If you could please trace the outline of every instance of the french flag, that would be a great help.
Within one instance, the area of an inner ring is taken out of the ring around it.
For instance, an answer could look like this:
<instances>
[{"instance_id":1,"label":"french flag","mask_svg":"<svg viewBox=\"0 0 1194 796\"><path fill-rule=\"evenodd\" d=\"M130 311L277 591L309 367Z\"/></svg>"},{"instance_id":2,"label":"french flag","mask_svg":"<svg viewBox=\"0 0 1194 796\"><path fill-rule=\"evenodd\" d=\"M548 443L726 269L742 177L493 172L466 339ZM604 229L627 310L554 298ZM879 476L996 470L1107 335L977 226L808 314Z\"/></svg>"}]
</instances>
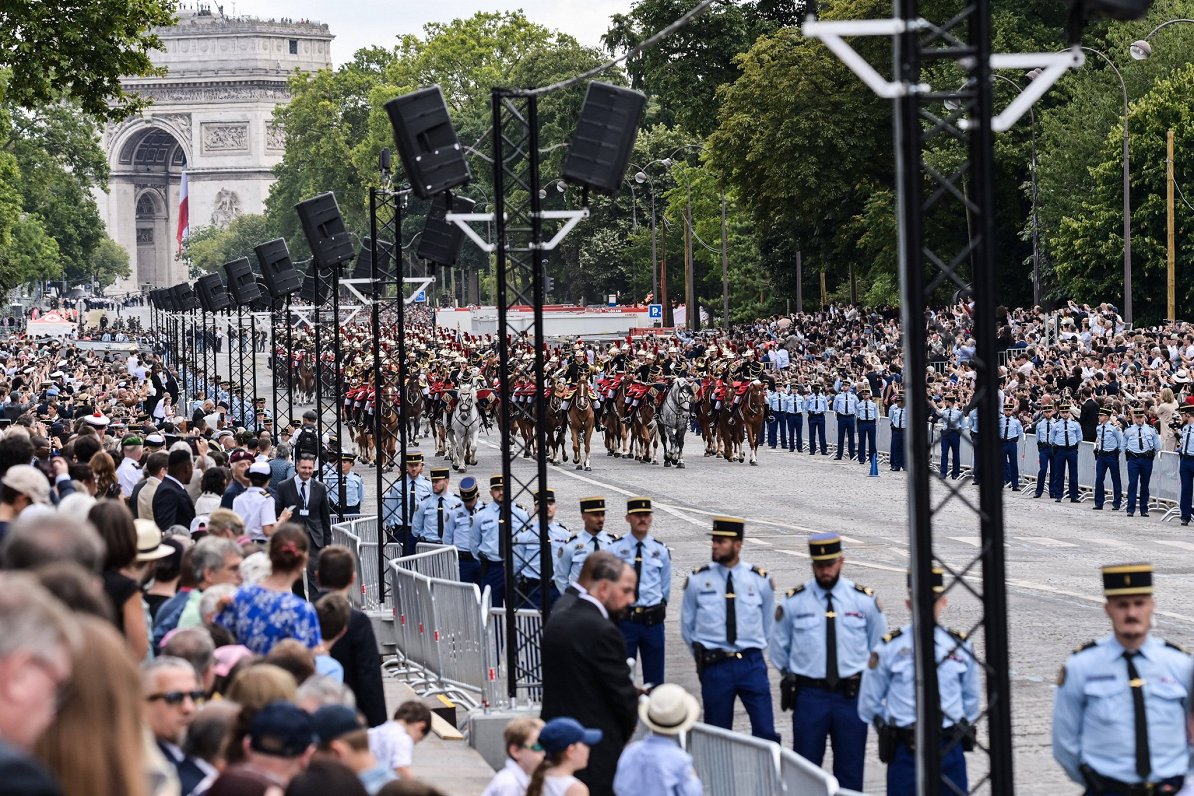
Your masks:
<instances>
[{"instance_id":1,"label":"french flag","mask_svg":"<svg viewBox=\"0 0 1194 796\"><path fill-rule=\"evenodd\" d=\"M186 169L184 168L181 175L180 198L178 222L177 235L177 240L180 254L182 249L183 243L189 235L188 187L188 181Z\"/></svg>"}]
</instances>

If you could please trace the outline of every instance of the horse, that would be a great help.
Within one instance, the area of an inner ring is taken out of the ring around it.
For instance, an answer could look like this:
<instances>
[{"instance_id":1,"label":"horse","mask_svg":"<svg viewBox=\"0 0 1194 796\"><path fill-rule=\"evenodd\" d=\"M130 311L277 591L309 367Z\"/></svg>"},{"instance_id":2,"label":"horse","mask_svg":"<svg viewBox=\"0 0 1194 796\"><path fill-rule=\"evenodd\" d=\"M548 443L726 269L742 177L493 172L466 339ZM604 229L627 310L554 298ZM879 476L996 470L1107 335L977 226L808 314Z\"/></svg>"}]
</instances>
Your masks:
<instances>
[{"instance_id":1,"label":"horse","mask_svg":"<svg viewBox=\"0 0 1194 796\"><path fill-rule=\"evenodd\" d=\"M656 387L651 387L643 395L631 423L632 451L636 460L644 463L659 464L657 455L659 444L656 416Z\"/></svg>"},{"instance_id":2,"label":"horse","mask_svg":"<svg viewBox=\"0 0 1194 796\"><path fill-rule=\"evenodd\" d=\"M417 444L422 424L422 415L425 403L420 383L416 376L409 376L403 392L403 407L408 427L409 442Z\"/></svg>"},{"instance_id":3,"label":"horse","mask_svg":"<svg viewBox=\"0 0 1194 796\"><path fill-rule=\"evenodd\" d=\"M565 436L568 425L568 419L562 407L563 400L560 394L560 383L556 383L545 407L545 435L547 459L553 465L568 461L566 441ZM532 422L534 422L534 415L532 410Z\"/></svg>"},{"instance_id":4,"label":"horse","mask_svg":"<svg viewBox=\"0 0 1194 796\"><path fill-rule=\"evenodd\" d=\"M388 472L393 469L397 458L402 422L399 409L396 405L394 387L386 387L383 392L378 394L374 409L380 413L381 431L381 460L374 463Z\"/></svg>"},{"instance_id":5,"label":"horse","mask_svg":"<svg viewBox=\"0 0 1194 796\"><path fill-rule=\"evenodd\" d=\"M683 453L684 438L686 433L694 395L692 384L685 377L677 377L666 394L663 404L658 415L658 421L664 456L664 468L669 467L673 464L680 469L684 468Z\"/></svg>"},{"instance_id":6,"label":"horse","mask_svg":"<svg viewBox=\"0 0 1194 796\"><path fill-rule=\"evenodd\" d=\"M762 439L763 427L763 422L768 410L765 395L765 385L757 380L751 383L741 404L741 413L746 435L746 441L750 451L749 460L750 466L757 466L757 449Z\"/></svg>"},{"instance_id":7,"label":"horse","mask_svg":"<svg viewBox=\"0 0 1194 796\"><path fill-rule=\"evenodd\" d=\"M477 443L481 418L477 407L475 385L466 383L459 388L457 402L448 420L448 450L455 470L465 473L467 465L477 465Z\"/></svg>"},{"instance_id":8,"label":"horse","mask_svg":"<svg viewBox=\"0 0 1194 796\"><path fill-rule=\"evenodd\" d=\"M572 438L573 452L577 470L591 471L590 459L591 439L595 424L595 417L590 393L591 387L587 378L578 382L567 416ZM584 456L582 461L580 450L582 438L584 445Z\"/></svg>"},{"instance_id":9,"label":"horse","mask_svg":"<svg viewBox=\"0 0 1194 796\"><path fill-rule=\"evenodd\" d=\"M621 458L627 442L628 434L622 420L624 414L625 382L606 400L602 420L607 456Z\"/></svg>"},{"instance_id":10,"label":"horse","mask_svg":"<svg viewBox=\"0 0 1194 796\"><path fill-rule=\"evenodd\" d=\"M745 461L745 456L740 448L743 436L743 421L741 404L733 404L733 389L732 385L727 388L723 401L723 405L718 416L717 432L720 444L722 449L720 453L727 461Z\"/></svg>"},{"instance_id":11,"label":"horse","mask_svg":"<svg viewBox=\"0 0 1194 796\"><path fill-rule=\"evenodd\" d=\"M316 390L316 376L315 369L304 360L298 367L295 388L297 402L303 405L310 405L314 403Z\"/></svg>"},{"instance_id":12,"label":"horse","mask_svg":"<svg viewBox=\"0 0 1194 796\"><path fill-rule=\"evenodd\" d=\"M718 432L717 411L715 407L715 383L710 383L706 391L697 403L696 411L698 423L705 446L704 457L718 456Z\"/></svg>"}]
</instances>

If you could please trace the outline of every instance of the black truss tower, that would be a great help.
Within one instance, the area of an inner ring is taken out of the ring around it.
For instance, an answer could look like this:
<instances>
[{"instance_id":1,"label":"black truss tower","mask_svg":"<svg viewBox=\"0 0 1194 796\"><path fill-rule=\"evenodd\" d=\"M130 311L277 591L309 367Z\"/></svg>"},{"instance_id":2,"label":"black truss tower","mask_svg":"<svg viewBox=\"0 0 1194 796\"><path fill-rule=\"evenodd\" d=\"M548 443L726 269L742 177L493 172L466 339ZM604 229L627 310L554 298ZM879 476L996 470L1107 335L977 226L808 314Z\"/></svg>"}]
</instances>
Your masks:
<instances>
[{"instance_id":1,"label":"black truss tower","mask_svg":"<svg viewBox=\"0 0 1194 796\"><path fill-rule=\"evenodd\" d=\"M293 326L291 308L292 297L288 294L285 298L272 301L273 317L270 326L270 335L269 344L272 381L272 409L274 421L275 435L280 435L281 431L294 416L294 402L293 387L295 376L293 365ZM280 347L284 348L282 355L277 354ZM280 329L280 323L284 328Z\"/></svg>"},{"instance_id":2,"label":"black truss tower","mask_svg":"<svg viewBox=\"0 0 1194 796\"><path fill-rule=\"evenodd\" d=\"M912 561L913 617L917 673L917 770L919 793L929 796L967 792L940 779L942 748L937 741L941 720L935 653L936 622L930 570L944 568L946 593L972 594L983 611L967 635L982 631L984 650L976 656L985 676L987 707L978 724L977 744L989 757L989 775L973 783L971 792L983 788L997 794L1013 793L1004 526L998 437L999 387L995 337L994 220L990 0L967 0L957 15L941 20L922 20L919 0L897 0L897 15L907 27L896 38L896 77L905 90L897 100L895 122L905 365L908 377L909 513ZM981 474L977 504L958 482L939 478L931 469L932 454L927 429L931 418L923 375L926 371L926 308L932 296L944 286L949 290L973 287L979 441L975 455ZM937 514L946 506L959 501L973 512L980 532L980 549L970 560L945 561L933 546ZM956 251L936 251L928 247L924 233L927 223L944 219L961 226L970 217L974 236ZM956 142L965 152L960 167L944 174L924 159L926 148L943 140ZM958 63L965 72L965 84L957 91L927 91L922 85L922 67L943 71ZM942 114L945 100L956 100L958 110Z\"/></svg>"},{"instance_id":3,"label":"black truss tower","mask_svg":"<svg viewBox=\"0 0 1194 796\"><path fill-rule=\"evenodd\" d=\"M514 535L525 530L512 523L512 506L533 506L537 494L548 486L546 445L545 360L543 324L544 285L543 242L540 190L537 94L507 89L492 90L492 112L494 180L494 222L496 226L496 274L498 321L500 418L502 469L505 487L500 516L501 549L505 568L505 650L509 698L514 701L519 687L537 686L540 677L534 660L523 653L533 642L518 625L515 610L532 595L521 594L515 578ZM513 466L523 455L525 445L515 429L515 408L512 401L517 344L526 333L510 324L508 312L517 305L533 306L534 377L536 390L534 447L529 465ZM550 610L550 584L553 576L546 510L534 516L538 529L542 611L545 622Z\"/></svg>"}]
</instances>

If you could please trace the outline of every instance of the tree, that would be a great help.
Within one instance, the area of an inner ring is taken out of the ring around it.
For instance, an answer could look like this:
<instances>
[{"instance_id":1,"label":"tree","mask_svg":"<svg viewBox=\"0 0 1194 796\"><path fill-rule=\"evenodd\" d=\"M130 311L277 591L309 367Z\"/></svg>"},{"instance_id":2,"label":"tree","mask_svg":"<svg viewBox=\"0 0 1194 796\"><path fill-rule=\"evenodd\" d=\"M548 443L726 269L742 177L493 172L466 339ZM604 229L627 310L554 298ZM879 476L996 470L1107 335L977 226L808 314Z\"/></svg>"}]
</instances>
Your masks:
<instances>
[{"instance_id":1,"label":"tree","mask_svg":"<svg viewBox=\"0 0 1194 796\"><path fill-rule=\"evenodd\" d=\"M99 283L101 290L111 285L118 279L128 278L131 274L130 260L127 251L113 240L105 235L92 250L87 263L87 271Z\"/></svg>"},{"instance_id":2,"label":"tree","mask_svg":"<svg viewBox=\"0 0 1194 796\"><path fill-rule=\"evenodd\" d=\"M203 273L220 271L225 263L245 257L256 263L253 247L280 236L278 228L271 216L260 214L243 214L235 218L227 228L204 226L191 231L184 243L182 256L189 261L192 277Z\"/></svg>"},{"instance_id":3,"label":"tree","mask_svg":"<svg viewBox=\"0 0 1194 796\"><path fill-rule=\"evenodd\" d=\"M49 105L66 96L75 99L85 113L104 120L120 120L144 106L146 102L123 92L120 77L162 74L151 62L149 53L162 44L151 28L173 24L175 3L171 0L66 0L46 3L41 0L11 0L0 7L0 66L13 70L9 96L16 105L31 109Z\"/></svg>"},{"instance_id":4,"label":"tree","mask_svg":"<svg viewBox=\"0 0 1194 796\"><path fill-rule=\"evenodd\" d=\"M51 279L61 276L62 272L56 241L49 236L41 219L35 214L21 213L12 228L8 244L0 248L0 289L6 291L37 279Z\"/></svg>"}]
</instances>

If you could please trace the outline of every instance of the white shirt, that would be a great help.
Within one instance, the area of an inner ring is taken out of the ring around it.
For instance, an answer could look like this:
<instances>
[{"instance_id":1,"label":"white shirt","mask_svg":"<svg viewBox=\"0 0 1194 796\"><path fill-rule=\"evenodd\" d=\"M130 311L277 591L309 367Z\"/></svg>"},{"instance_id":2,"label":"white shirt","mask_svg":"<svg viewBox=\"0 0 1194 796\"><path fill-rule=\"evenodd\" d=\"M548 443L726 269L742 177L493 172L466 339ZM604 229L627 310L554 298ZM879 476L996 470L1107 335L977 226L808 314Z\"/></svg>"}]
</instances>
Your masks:
<instances>
[{"instance_id":1,"label":"white shirt","mask_svg":"<svg viewBox=\"0 0 1194 796\"><path fill-rule=\"evenodd\" d=\"M126 498L130 497L133 489L141 479L141 471L137 465L138 463L129 458L123 458L117 470L118 481L120 483L122 496Z\"/></svg>"},{"instance_id":2,"label":"white shirt","mask_svg":"<svg viewBox=\"0 0 1194 796\"><path fill-rule=\"evenodd\" d=\"M481 796L525 796L526 791L529 784L529 777L514 760L507 758L504 768L496 774L483 792Z\"/></svg>"},{"instance_id":3,"label":"white shirt","mask_svg":"<svg viewBox=\"0 0 1194 796\"><path fill-rule=\"evenodd\" d=\"M381 763L393 769L408 767L412 764L414 743L402 724L392 720L368 730L369 747L372 754Z\"/></svg>"},{"instance_id":4,"label":"white shirt","mask_svg":"<svg viewBox=\"0 0 1194 796\"><path fill-rule=\"evenodd\" d=\"M235 497L233 505L233 511L242 517L244 521L246 535L255 540L264 540L266 537L263 530L264 526L276 524L275 504L272 496L263 487L249 487L246 491Z\"/></svg>"}]
</instances>

